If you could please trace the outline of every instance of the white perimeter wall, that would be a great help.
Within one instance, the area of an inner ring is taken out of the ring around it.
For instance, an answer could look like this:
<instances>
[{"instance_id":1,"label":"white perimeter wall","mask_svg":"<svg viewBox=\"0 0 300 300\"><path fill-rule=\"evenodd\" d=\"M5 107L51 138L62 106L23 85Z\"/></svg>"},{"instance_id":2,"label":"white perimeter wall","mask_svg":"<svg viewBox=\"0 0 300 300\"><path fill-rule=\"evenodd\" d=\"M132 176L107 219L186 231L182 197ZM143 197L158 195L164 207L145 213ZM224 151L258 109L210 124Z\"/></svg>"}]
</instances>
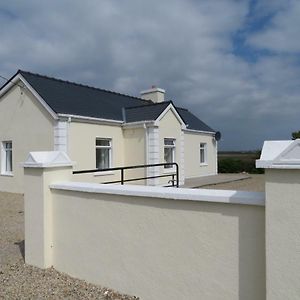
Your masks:
<instances>
[{"instance_id":1,"label":"white perimeter wall","mask_svg":"<svg viewBox=\"0 0 300 300\"><path fill-rule=\"evenodd\" d=\"M184 299L261 300L265 299L265 267L264 206L226 203L221 202L232 202L251 203L252 200L242 201L245 195L251 198L253 194L228 192L212 191L212 202L199 201L207 198L207 191L178 189L172 194L172 189L127 186L121 187L99 186L87 184L69 183L56 185L52 187L53 210L53 264L56 269L91 282L114 288L122 292L138 296L145 300L162 299ZM152 192L144 193L144 189ZM173 200L174 197L183 200ZM182 199L194 199L194 201Z\"/></svg>"},{"instance_id":2,"label":"white perimeter wall","mask_svg":"<svg viewBox=\"0 0 300 300\"><path fill-rule=\"evenodd\" d=\"M267 300L277 300L286 299L291 300L300 298L300 241L299 237L300 229L300 169L289 170L273 169L266 169L266 197L267 201L266 214L266 238L267 242L266 253L267 260L266 262L268 275L267 280Z\"/></svg>"}]
</instances>

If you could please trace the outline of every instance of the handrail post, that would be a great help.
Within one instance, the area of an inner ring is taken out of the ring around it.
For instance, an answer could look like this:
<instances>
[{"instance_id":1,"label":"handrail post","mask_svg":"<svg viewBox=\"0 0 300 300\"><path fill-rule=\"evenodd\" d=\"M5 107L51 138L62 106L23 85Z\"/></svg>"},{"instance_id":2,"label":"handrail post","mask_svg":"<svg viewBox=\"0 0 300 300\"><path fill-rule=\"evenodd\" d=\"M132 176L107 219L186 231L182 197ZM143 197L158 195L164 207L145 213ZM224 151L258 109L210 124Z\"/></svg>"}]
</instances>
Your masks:
<instances>
[{"instance_id":1,"label":"handrail post","mask_svg":"<svg viewBox=\"0 0 300 300\"><path fill-rule=\"evenodd\" d=\"M177 162L176 165L176 187L179 188L179 168Z\"/></svg>"},{"instance_id":2,"label":"handrail post","mask_svg":"<svg viewBox=\"0 0 300 300\"><path fill-rule=\"evenodd\" d=\"M121 168L121 185L124 185L124 168Z\"/></svg>"},{"instance_id":3,"label":"handrail post","mask_svg":"<svg viewBox=\"0 0 300 300\"><path fill-rule=\"evenodd\" d=\"M172 174L172 185L174 188L175 180L175 174Z\"/></svg>"}]
</instances>

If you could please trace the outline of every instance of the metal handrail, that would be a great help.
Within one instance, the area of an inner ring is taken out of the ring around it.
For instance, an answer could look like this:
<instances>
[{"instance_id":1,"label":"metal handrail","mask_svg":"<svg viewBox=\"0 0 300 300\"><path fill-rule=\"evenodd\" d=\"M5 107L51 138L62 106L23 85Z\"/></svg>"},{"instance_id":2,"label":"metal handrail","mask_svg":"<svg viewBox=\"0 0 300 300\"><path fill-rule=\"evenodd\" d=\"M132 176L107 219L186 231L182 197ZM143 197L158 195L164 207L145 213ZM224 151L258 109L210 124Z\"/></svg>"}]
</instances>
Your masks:
<instances>
[{"instance_id":1,"label":"metal handrail","mask_svg":"<svg viewBox=\"0 0 300 300\"><path fill-rule=\"evenodd\" d=\"M106 182L104 182L104 184L117 183L121 183L121 185L124 185L124 182L128 182L141 180L157 178L164 177L172 176L172 180L169 180L173 183L172 184L165 187L173 186L174 188L176 181L176 186L178 189L179 185L179 167L177 163L173 162L174 163L161 163L155 164L141 165L127 166L123 167L119 167L100 169L93 169L87 170L73 171L73 174L81 174L98 172L111 171L121 171L121 180ZM128 179L124 179L124 172L125 170L141 168L157 167L158 166L175 166L176 168L176 173L161 175L154 176L140 177ZM176 179L174 178L175 176L176 174Z\"/></svg>"}]
</instances>

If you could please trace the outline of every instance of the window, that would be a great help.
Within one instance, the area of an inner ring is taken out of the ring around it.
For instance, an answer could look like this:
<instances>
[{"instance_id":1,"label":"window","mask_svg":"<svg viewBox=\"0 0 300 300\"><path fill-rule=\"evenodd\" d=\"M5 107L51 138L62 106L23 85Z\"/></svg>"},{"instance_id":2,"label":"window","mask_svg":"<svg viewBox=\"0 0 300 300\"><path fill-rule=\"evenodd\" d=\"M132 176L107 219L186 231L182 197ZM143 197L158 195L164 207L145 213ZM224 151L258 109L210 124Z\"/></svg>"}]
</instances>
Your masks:
<instances>
[{"instance_id":1,"label":"window","mask_svg":"<svg viewBox=\"0 0 300 300\"><path fill-rule=\"evenodd\" d=\"M167 138L165 138L164 141L164 162L167 163L171 163L175 162L175 139ZM175 167L172 165L165 165L164 167L165 169L169 169Z\"/></svg>"},{"instance_id":2,"label":"window","mask_svg":"<svg viewBox=\"0 0 300 300\"><path fill-rule=\"evenodd\" d=\"M205 143L200 143L200 164L207 164L207 144Z\"/></svg>"},{"instance_id":3,"label":"window","mask_svg":"<svg viewBox=\"0 0 300 300\"><path fill-rule=\"evenodd\" d=\"M5 141L3 142L2 143L2 174L12 174L13 169L12 160L12 141Z\"/></svg>"},{"instance_id":4,"label":"window","mask_svg":"<svg viewBox=\"0 0 300 300\"><path fill-rule=\"evenodd\" d=\"M96 168L99 169L103 169L110 168L111 166L111 139L107 139L97 138L96 141Z\"/></svg>"}]
</instances>

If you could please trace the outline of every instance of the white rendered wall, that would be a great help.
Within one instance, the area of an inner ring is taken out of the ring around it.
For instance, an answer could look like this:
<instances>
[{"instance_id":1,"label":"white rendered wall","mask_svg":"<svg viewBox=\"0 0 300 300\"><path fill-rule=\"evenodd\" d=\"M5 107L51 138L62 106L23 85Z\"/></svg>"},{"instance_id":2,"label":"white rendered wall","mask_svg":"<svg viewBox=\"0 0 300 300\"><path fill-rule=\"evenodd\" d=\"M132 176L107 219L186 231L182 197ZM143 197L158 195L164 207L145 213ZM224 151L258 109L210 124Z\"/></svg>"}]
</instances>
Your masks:
<instances>
[{"instance_id":1,"label":"white rendered wall","mask_svg":"<svg viewBox=\"0 0 300 300\"><path fill-rule=\"evenodd\" d=\"M189 132L185 131L184 135L185 145L185 151L184 155L185 159L185 178L199 177L202 176L212 175L216 174L217 170L217 162L216 143L213 136L208 134L194 133ZM207 164L200 165L200 143L207 143Z\"/></svg>"},{"instance_id":2,"label":"white rendered wall","mask_svg":"<svg viewBox=\"0 0 300 300\"><path fill-rule=\"evenodd\" d=\"M90 123L81 123L72 121L69 125L68 143L69 147L68 153L71 159L77 162L73 170L79 170L96 169L96 149L95 144L96 138L106 138L112 140L112 167L116 167L123 166L125 162L124 159L124 140L122 128L118 126L103 125ZM107 181L120 180L120 171L112 171L114 172L79 174L73 176L75 181L84 181L100 183Z\"/></svg>"},{"instance_id":3,"label":"white rendered wall","mask_svg":"<svg viewBox=\"0 0 300 300\"><path fill-rule=\"evenodd\" d=\"M183 171L181 167L182 157L182 144L181 125L179 121L176 117L172 110L169 110L163 117L159 122L159 162L162 163L164 162L164 138L170 138L175 139L176 150L175 153L175 161L179 166L179 172ZM172 179L172 177L168 177L164 178L159 178L159 185L167 185L168 181ZM162 167L160 167L160 174L166 174L175 172L175 167L173 170L169 169L165 169ZM190 147L186 143L185 147Z\"/></svg>"},{"instance_id":4,"label":"white rendered wall","mask_svg":"<svg viewBox=\"0 0 300 300\"><path fill-rule=\"evenodd\" d=\"M100 186L75 183L66 186L59 184L53 186L52 192L53 206L53 264L56 269L87 281L111 287L122 292L138 296L145 300L151 299L178 300L186 299L225 300L265 300L265 271L264 206L239 204L222 203L224 198L234 202L240 196L226 192L222 198L222 191L212 192L203 191L203 199L220 199L221 203L196 200L201 198L201 190L195 191L180 189L172 191L161 188L140 187L141 190L133 191L134 187L112 187L120 191L108 191L109 186L103 187L103 194ZM182 197L187 193L191 193L185 197L195 200L175 200L171 197ZM152 196L145 196L150 190L145 194L144 189L152 189ZM76 189L90 191L86 192L75 191ZM251 203L250 199L244 203Z\"/></svg>"},{"instance_id":5,"label":"white rendered wall","mask_svg":"<svg viewBox=\"0 0 300 300\"><path fill-rule=\"evenodd\" d=\"M138 128L129 128L123 129L124 145L124 166L145 165L146 163L146 141L145 137L146 135L145 130L142 126ZM126 179L141 178L146 177L146 168L137 168L139 169L125 170L124 175ZM129 182L126 184L131 184L144 185L146 184L145 180L140 180L138 181Z\"/></svg>"},{"instance_id":6,"label":"white rendered wall","mask_svg":"<svg viewBox=\"0 0 300 300\"><path fill-rule=\"evenodd\" d=\"M24 193L24 171L21 165L24 162L30 151L49 151L54 149L54 121L52 117L41 105L31 93L27 89L22 89L22 94L19 86L15 86L6 94L0 98L0 143L3 141L12 141L13 153L13 176L0 175L0 191L4 191L18 193Z\"/></svg>"},{"instance_id":7,"label":"white rendered wall","mask_svg":"<svg viewBox=\"0 0 300 300\"><path fill-rule=\"evenodd\" d=\"M284 169L266 169L266 245L267 296L267 300L292 300L300 298L300 239L299 235L300 231L300 170Z\"/></svg>"}]
</instances>

